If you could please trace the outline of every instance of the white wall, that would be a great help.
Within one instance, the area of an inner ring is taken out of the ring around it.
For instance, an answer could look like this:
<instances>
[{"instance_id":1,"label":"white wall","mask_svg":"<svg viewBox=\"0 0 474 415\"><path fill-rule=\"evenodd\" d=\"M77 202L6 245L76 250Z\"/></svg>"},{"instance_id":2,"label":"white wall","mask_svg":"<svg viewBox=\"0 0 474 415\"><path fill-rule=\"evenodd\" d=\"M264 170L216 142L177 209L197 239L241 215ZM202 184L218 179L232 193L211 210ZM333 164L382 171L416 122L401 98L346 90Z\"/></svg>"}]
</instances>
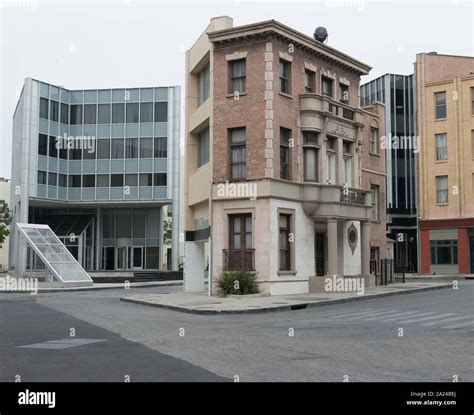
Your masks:
<instances>
[{"instance_id":1,"label":"white wall","mask_svg":"<svg viewBox=\"0 0 474 415\"><path fill-rule=\"evenodd\" d=\"M344 221L344 224L342 228L342 250L344 258L343 275L359 275L361 272L361 243L360 222L348 220L349 221ZM353 253L348 241L348 230L352 223L357 230L358 239L357 241L357 245Z\"/></svg>"}]
</instances>

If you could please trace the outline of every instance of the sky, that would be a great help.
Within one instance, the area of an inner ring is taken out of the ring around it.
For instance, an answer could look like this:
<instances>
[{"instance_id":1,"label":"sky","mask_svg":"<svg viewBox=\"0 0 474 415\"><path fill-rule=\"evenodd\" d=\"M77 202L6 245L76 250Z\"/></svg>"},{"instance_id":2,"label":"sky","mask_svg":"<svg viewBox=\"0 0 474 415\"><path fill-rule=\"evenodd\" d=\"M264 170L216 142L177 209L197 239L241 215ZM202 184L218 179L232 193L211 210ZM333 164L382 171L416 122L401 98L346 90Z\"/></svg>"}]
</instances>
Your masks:
<instances>
[{"instance_id":1,"label":"sky","mask_svg":"<svg viewBox=\"0 0 474 415\"><path fill-rule=\"evenodd\" d=\"M87 0L80 1L0 0L0 177L11 178L11 145L12 117L25 78L30 77L70 89L123 88L176 85L182 85L182 99L184 115L184 54L206 27L211 17L225 15L233 17L235 26L274 19L311 36L317 26L325 26L330 34L327 44L373 67L371 73L361 79L364 83L386 73L411 74L417 53L434 51L445 54L474 56L474 1L451 0L401 1L330 0L294 1L246 1L242 0L200 1L157 1L113 0L100 2Z\"/></svg>"}]
</instances>

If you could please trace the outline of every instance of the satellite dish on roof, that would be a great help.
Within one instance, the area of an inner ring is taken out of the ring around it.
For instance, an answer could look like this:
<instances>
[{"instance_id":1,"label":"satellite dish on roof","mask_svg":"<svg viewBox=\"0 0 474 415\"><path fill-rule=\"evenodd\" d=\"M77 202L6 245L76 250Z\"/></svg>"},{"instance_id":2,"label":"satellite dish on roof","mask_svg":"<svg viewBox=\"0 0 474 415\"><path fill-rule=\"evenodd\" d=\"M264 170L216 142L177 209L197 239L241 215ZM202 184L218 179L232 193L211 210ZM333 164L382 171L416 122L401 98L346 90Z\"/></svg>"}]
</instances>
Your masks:
<instances>
[{"instance_id":1,"label":"satellite dish on roof","mask_svg":"<svg viewBox=\"0 0 474 415\"><path fill-rule=\"evenodd\" d=\"M326 43L328 38L328 33L326 28L322 26L320 26L316 28L314 34L314 39L322 43Z\"/></svg>"}]
</instances>

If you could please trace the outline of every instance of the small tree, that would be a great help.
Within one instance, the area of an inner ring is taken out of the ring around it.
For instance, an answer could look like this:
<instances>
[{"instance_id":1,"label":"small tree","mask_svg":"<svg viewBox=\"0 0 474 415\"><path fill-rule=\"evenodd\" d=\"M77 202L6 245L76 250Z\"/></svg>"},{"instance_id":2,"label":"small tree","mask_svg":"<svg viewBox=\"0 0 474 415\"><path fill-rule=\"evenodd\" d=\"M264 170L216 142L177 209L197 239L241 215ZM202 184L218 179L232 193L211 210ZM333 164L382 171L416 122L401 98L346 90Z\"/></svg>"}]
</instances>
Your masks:
<instances>
[{"instance_id":1,"label":"small tree","mask_svg":"<svg viewBox=\"0 0 474 415\"><path fill-rule=\"evenodd\" d=\"M6 239L9 235L10 234L9 227L11 220L10 211L8 205L4 200L0 200L0 248L1 248Z\"/></svg>"},{"instance_id":2,"label":"small tree","mask_svg":"<svg viewBox=\"0 0 474 415\"><path fill-rule=\"evenodd\" d=\"M163 227L163 231L164 229L163 236L163 241L164 245L169 245L171 244L172 234L172 220L171 218L167 218L164 220Z\"/></svg>"}]
</instances>

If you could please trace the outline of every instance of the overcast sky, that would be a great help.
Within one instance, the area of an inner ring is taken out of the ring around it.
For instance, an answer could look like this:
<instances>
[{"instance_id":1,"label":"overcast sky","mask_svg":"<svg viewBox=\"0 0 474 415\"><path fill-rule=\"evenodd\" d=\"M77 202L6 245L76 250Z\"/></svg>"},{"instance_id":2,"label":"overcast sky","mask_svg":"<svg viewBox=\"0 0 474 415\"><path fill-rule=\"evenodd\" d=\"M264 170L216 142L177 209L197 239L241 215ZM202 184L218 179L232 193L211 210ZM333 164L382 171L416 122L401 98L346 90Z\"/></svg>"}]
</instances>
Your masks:
<instances>
[{"instance_id":1,"label":"overcast sky","mask_svg":"<svg viewBox=\"0 0 474 415\"><path fill-rule=\"evenodd\" d=\"M421 2L345 0L296 2L292 1L246 1L180 2L120 0L99 2L85 1L77 2L64 0L56 2L21 0L0 0L0 83L0 176L11 178L11 120L25 76L73 89L184 85L184 51L190 47L213 16L227 15L234 18L234 26L270 19L274 19L311 36L316 26L324 26L328 29L330 45L372 66L371 74L363 78L363 83L388 72L410 74L416 53L434 51L447 54L474 55L474 11L472 1L425 1Z\"/></svg>"}]
</instances>

